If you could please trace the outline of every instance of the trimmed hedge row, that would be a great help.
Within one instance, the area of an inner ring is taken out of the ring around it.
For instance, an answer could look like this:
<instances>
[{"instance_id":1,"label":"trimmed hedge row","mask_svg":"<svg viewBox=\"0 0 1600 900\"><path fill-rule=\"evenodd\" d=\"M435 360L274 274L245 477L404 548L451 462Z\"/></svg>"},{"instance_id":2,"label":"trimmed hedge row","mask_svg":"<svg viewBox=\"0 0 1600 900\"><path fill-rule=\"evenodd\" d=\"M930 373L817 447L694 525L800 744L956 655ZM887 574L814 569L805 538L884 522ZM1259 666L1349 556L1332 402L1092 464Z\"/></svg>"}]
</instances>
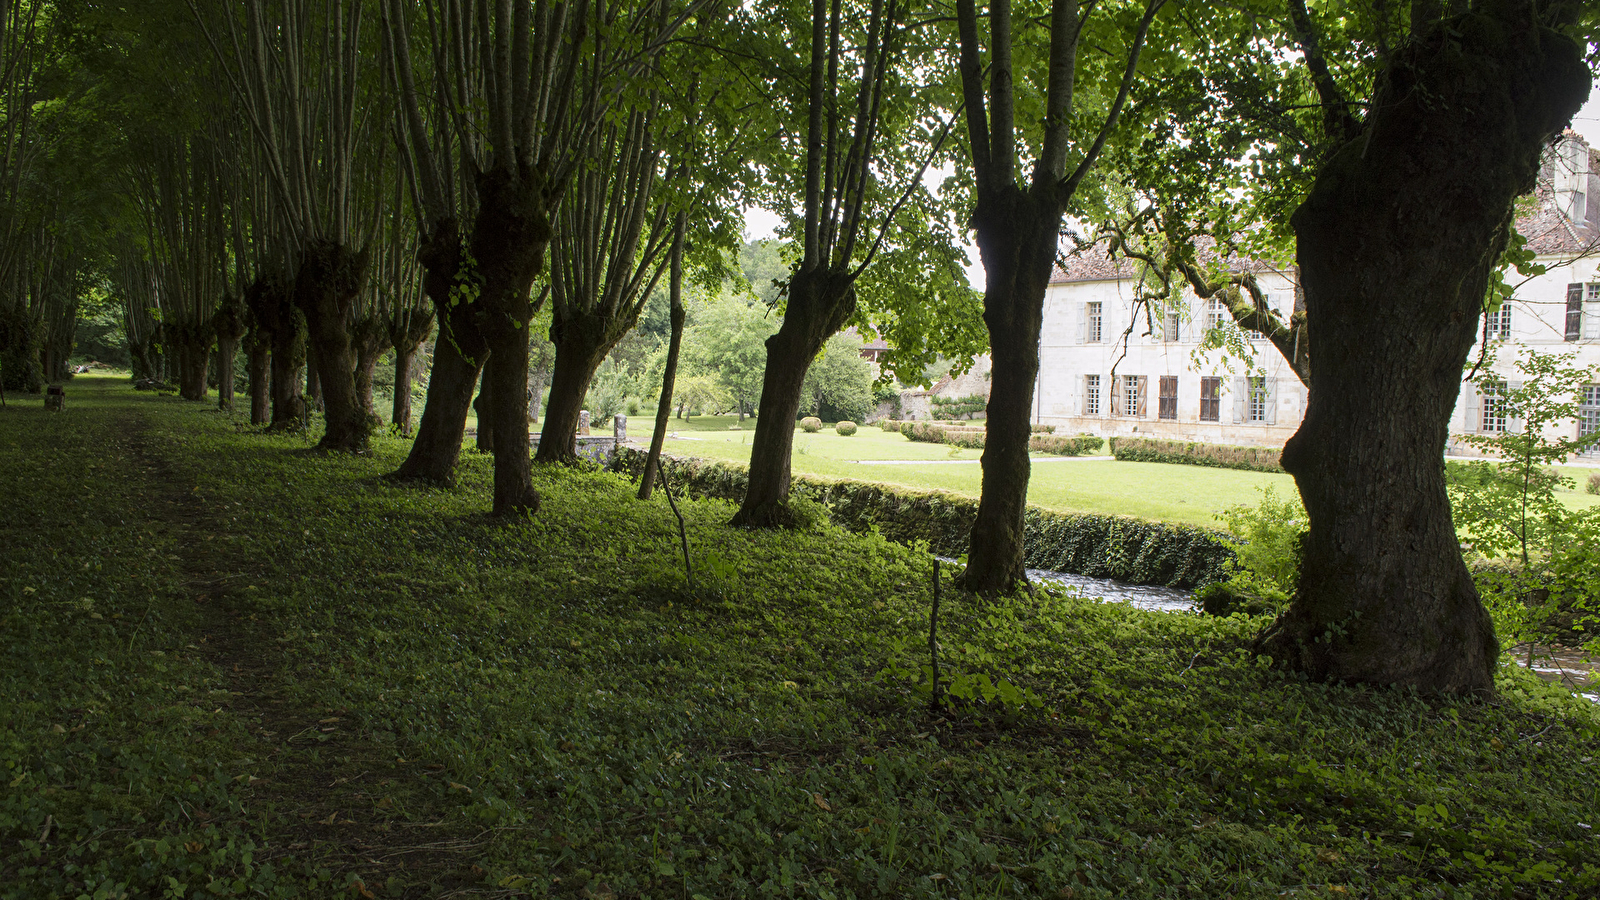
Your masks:
<instances>
[{"instance_id":1,"label":"trimmed hedge row","mask_svg":"<svg viewBox=\"0 0 1600 900\"><path fill-rule=\"evenodd\" d=\"M1110 439L1112 455L1120 461L1157 462L1237 469L1262 472L1283 473L1280 448L1245 447L1141 438L1115 437Z\"/></svg>"},{"instance_id":2,"label":"trimmed hedge row","mask_svg":"<svg viewBox=\"0 0 1600 900\"><path fill-rule=\"evenodd\" d=\"M1071 437L1046 434L1034 434L1030 440L1029 450L1067 456L1078 456L1099 452L1104 444L1103 438L1090 435Z\"/></svg>"},{"instance_id":3,"label":"trimmed hedge row","mask_svg":"<svg viewBox=\"0 0 1600 900\"><path fill-rule=\"evenodd\" d=\"M1025 514L1025 563L1028 567L1114 579L1129 583L1193 589L1227 578L1225 567L1234 554L1219 533L1202 528L1147 521L1129 517L1058 513L1029 506ZM835 524L860 533L876 528L885 538L904 543L925 540L934 553L955 557L967 552L978 501L939 492L901 492L882 485L847 480L833 481L795 475L790 493L824 504ZM747 468L715 461L662 456L662 464L675 488L696 496L740 501L745 493ZM635 448L620 448L611 467L636 479L642 470L646 453Z\"/></svg>"}]
</instances>

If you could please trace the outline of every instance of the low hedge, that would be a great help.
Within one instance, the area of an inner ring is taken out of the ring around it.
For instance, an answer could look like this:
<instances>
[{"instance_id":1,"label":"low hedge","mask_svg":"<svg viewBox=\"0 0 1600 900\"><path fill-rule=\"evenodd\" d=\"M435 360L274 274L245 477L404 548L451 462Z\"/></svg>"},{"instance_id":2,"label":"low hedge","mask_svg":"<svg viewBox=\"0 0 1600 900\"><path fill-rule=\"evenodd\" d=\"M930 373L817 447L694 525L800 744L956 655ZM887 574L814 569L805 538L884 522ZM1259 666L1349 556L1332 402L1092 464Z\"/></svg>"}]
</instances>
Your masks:
<instances>
[{"instance_id":1,"label":"low hedge","mask_svg":"<svg viewBox=\"0 0 1600 900\"><path fill-rule=\"evenodd\" d=\"M1046 434L1034 434L1030 440L1029 450L1065 456L1079 456L1100 452L1104 443L1102 438L1090 435L1071 437Z\"/></svg>"},{"instance_id":2,"label":"low hedge","mask_svg":"<svg viewBox=\"0 0 1600 900\"><path fill-rule=\"evenodd\" d=\"M1113 579L1129 583L1192 589L1226 579L1226 564L1234 555L1218 532L1196 527L1147 521L1129 517L1060 513L1029 506L1026 510L1024 528L1025 562L1027 567ZM903 543L925 540L934 553L954 557L967 553L978 501L940 492L910 492L864 482L794 476L791 494L825 504L834 523L854 532L876 530L886 538ZM661 457L673 487L695 496L739 501L745 495L747 468L718 461ZM647 453L633 448L619 448L611 467L637 479Z\"/></svg>"},{"instance_id":3,"label":"low hedge","mask_svg":"<svg viewBox=\"0 0 1600 900\"><path fill-rule=\"evenodd\" d=\"M1276 448L1235 446L1141 438L1115 437L1110 439L1112 455L1120 461L1171 463L1278 473L1284 472L1280 461L1281 450Z\"/></svg>"},{"instance_id":4,"label":"low hedge","mask_svg":"<svg viewBox=\"0 0 1600 900\"><path fill-rule=\"evenodd\" d=\"M883 432L899 432L902 424L899 420L884 418L875 423Z\"/></svg>"}]
</instances>

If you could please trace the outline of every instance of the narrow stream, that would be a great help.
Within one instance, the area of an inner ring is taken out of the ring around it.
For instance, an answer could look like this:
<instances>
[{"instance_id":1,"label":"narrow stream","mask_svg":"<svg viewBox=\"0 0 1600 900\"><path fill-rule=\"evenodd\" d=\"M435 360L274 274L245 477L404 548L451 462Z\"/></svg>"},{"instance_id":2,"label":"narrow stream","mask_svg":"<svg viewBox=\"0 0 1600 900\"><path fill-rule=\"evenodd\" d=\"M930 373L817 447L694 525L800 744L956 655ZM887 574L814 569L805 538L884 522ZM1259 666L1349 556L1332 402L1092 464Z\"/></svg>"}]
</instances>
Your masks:
<instances>
[{"instance_id":1,"label":"narrow stream","mask_svg":"<svg viewBox=\"0 0 1600 900\"><path fill-rule=\"evenodd\" d=\"M1102 579L1076 574L1031 569L1026 572L1030 578L1041 582L1072 587L1085 597L1096 598L1104 602L1126 602L1141 609L1169 612L1190 612L1194 610L1194 591L1155 586L1130 584L1110 579Z\"/></svg>"}]
</instances>

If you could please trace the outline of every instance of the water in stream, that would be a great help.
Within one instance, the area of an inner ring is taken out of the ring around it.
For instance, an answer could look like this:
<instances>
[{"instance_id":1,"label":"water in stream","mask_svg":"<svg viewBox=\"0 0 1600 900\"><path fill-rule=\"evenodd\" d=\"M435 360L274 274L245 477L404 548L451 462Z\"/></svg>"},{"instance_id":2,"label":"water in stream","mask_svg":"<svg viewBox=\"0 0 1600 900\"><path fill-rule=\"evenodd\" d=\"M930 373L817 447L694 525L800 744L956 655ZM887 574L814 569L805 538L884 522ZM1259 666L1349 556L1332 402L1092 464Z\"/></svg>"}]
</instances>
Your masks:
<instances>
[{"instance_id":1,"label":"water in stream","mask_svg":"<svg viewBox=\"0 0 1600 900\"><path fill-rule=\"evenodd\" d=\"M1188 612L1194 610L1194 595L1192 591L1165 587L1129 584L1114 580L1094 578L1076 574L1031 569L1026 572L1031 579L1043 583L1070 586L1083 596L1100 599L1105 602L1125 602L1142 609L1170 612Z\"/></svg>"}]
</instances>

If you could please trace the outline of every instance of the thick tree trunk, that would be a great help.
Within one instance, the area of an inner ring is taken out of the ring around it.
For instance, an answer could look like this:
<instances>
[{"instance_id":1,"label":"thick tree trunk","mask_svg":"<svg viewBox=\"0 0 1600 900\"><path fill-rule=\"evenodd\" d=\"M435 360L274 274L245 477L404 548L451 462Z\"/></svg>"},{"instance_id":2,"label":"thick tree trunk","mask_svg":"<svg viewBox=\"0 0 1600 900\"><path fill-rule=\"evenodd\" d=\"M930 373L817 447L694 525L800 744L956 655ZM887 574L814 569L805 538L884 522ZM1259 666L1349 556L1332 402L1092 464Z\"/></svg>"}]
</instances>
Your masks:
<instances>
[{"instance_id":1,"label":"thick tree trunk","mask_svg":"<svg viewBox=\"0 0 1600 900\"><path fill-rule=\"evenodd\" d=\"M219 336L217 344L218 408L225 410L232 410L234 393L234 371L238 342L237 336L230 338Z\"/></svg>"},{"instance_id":2,"label":"thick tree trunk","mask_svg":"<svg viewBox=\"0 0 1600 900\"><path fill-rule=\"evenodd\" d=\"M212 334L210 328L186 327L178 336L179 378L179 396L185 400L204 401L208 393L207 377L209 364Z\"/></svg>"},{"instance_id":3,"label":"thick tree trunk","mask_svg":"<svg viewBox=\"0 0 1600 900\"><path fill-rule=\"evenodd\" d=\"M316 376L325 413L325 430L318 449L351 452L366 450L372 423L358 396L355 381L356 360L352 331L352 309L366 276L368 254L331 241L315 241L303 249L301 264L295 283L295 304L306 315L310 349L316 365Z\"/></svg>"},{"instance_id":4,"label":"thick tree trunk","mask_svg":"<svg viewBox=\"0 0 1600 900\"><path fill-rule=\"evenodd\" d=\"M1534 187L1541 150L1578 109L1588 91L1588 74L1575 43L1541 27L1528 4L1509 3L1447 21L1398 54L1380 83L1364 132L1326 162L1307 200L1293 216L1314 366L1306 418L1283 452L1283 465L1296 479L1310 519L1298 591L1287 611L1262 635L1257 647L1279 662L1319 679L1410 687L1433 694L1490 691L1499 644L1462 558L1445 489L1442 453L1489 277L1506 242L1516 197Z\"/></svg>"},{"instance_id":5,"label":"thick tree trunk","mask_svg":"<svg viewBox=\"0 0 1600 900\"><path fill-rule=\"evenodd\" d=\"M321 412L324 408L318 360L307 334L305 373L305 386L303 390L303 395L308 412Z\"/></svg>"},{"instance_id":6,"label":"thick tree trunk","mask_svg":"<svg viewBox=\"0 0 1600 900\"><path fill-rule=\"evenodd\" d=\"M451 302L451 294L461 263L460 233L453 219L436 223L432 235L422 244L418 255L424 269L423 288L439 313L439 329L422 416L409 455L392 477L444 485L452 485L475 387L489 354L470 304Z\"/></svg>"},{"instance_id":7,"label":"thick tree trunk","mask_svg":"<svg viewBox=\"0 0 1600 900\"><path fill-rule=\"evenodd\" d=\"M549 396L541 429L536 458L537 463L569 463L577 460L576 435L584 402L595 373L611 347L599 341L592 329L573 327L569 322L556 341L556 351Z\"/></svg>"},{"instance_id":8,"label":"thick tree trunk","mask_svg":"<svg viewBox=\"0 0 1600 900\"><path fill-rule=\"evenodd\" d=\"M993 362L984 451L981 458L982 492L962 584L968 590L988 597L1008 592L1025 582L1023 527L1031 465L1028 454L1033 396L1039 365L1039 347L1044 298L1059 237L1060 214L1054 200L1014 188L1000 191L1000 201L979 208L974 217L980 251L986 274L984 317L989 335Z\"/></svg>"},{"instance_id":9,"label":"thick tree trunk","mask_svg":"<svg viewBox=\"0 0 1600 900\"><path fill-rule=\"evenodd\" d=\"M413 430L411 393L415 379L414 374L417 346L403 343L395 347L395 361L394 388L391 412L391 422L398 427L399 433L404 436L410 436Z\"/></svg>"},{"instance_id":10,"label":"thick tree trunk","mask_svg":"<svg viewBox=\"0 0 1600 900\"><path fill-rule=\"evenodd\" d=\"M385 324L375 319L366 319L355 323L352 329L355 354L354 385L359 406L370 426L382 422L373 405L373 379L376 366L385 352L390 348L390 341Z\"/></svg>"},{"instance_id":11,"label":"thick tree trunk","mask_svg":"<svg viewBox=\"0 0 1600 900\"><path fill-rule=\"evenodd\" d=\"M854 311L857 298L848 274L820 269L795 273L789 286L789 301L780 330L766 340L767 356L759 405L761 412L754 434L746 497L730 524L746 527L786 527L793 522L787 503L791 479L790 467L794 436L806 372L829 338L840 329Z\"/></svg>"},{"instance_id":12,"label":"thick tree trunk","mask_svg":"<svg viewBox=\"0 0 1600 900\"><path fill-rule=\"evenodd\" d=\"M249 380L249 388L251 400L251 425L266 425L270 418L270 345L268 336L264 334L253 334L247 344Z\"/></svg>"},{"instance_id":13,"label":"thick tree trunk","mask_svg":"<svg viewBox=\"0 0 1600 900\"><path fill-rule=\"evenodd\" d=\"M485 376L489 385L495 459L495 482L492 515L506 516L537 511L539 498L532 485L527 392L529 337L528 328L535 311L529 291L543 264L543 256L551 236L543 178L531 165L496 169L478 177L480 204L470 243L482 282L476 303L479 327L490 351Z\"/></svg>"},{"instance_id":14,"label":"thick tree trunk","mask_svg":"<svg viewBox=\"0 0 1600 900\"><path fill-rule=\"evenodd\" d=\"M270 355L271 373L272 414L270 426L272 430L291 430L303 427L308 415L302 389L306 352L306 338L303 318L296 309L288 308L284 313L285 326L272 332L272 346Z\"/></svg>"}]
</instances>

